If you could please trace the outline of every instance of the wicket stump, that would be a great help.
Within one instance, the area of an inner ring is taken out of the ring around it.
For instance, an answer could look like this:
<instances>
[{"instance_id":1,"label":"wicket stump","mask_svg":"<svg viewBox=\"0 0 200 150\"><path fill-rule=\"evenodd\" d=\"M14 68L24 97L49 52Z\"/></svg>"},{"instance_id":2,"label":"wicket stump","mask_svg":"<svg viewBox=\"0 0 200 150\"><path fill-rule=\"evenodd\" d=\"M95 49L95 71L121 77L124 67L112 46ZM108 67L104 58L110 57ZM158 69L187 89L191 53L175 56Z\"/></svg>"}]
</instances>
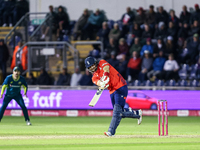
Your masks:
<instances>
[{"instance_id":1,"label":"wicket stump","mask_svg":"<svg viewBox=\"0 0 200 150\"><path fill-rule=\"evenodd\" d=\"M158 100L157 106L158 110L158 133L159 137L161 134L160 128L161 130L160 125L160 116L162 116L162 136L166 135L167 136L168 134L168 116L167 101L165 100ZM164 120L165 120L166 132L166 134L164 132ZM165 119L164 118L165 116Z\"/></svg>"}]
</instances>

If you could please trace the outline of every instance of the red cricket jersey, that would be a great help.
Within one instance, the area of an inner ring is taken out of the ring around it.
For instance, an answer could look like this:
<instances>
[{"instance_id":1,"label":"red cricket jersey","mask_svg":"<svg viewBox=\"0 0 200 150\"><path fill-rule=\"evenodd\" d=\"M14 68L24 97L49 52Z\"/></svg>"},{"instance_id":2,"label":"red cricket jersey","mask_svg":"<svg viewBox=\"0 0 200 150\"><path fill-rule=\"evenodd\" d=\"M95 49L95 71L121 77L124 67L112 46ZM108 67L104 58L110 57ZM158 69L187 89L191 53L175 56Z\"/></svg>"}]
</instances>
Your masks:
<instances>
[{"instance_id":1,"label":"red cricket jersey","mask_svg":"<svg viewBox=\"0 0 200 150\"><path fill-rule=\"evenodd\" d=\"M97 83L103 76L103 72L104 74L103 68L108 65L109 67L110 75L109 73L110 82L109 80L109 85L108 89L110 94L112 94L114 92L118 89L127 84L125 80L117 70L113 67L106 61L104 60L100 60L98 66L97 64L97 69L93 74L92 80L94 84L98 84Z\"/></svg>"}]
</instances>

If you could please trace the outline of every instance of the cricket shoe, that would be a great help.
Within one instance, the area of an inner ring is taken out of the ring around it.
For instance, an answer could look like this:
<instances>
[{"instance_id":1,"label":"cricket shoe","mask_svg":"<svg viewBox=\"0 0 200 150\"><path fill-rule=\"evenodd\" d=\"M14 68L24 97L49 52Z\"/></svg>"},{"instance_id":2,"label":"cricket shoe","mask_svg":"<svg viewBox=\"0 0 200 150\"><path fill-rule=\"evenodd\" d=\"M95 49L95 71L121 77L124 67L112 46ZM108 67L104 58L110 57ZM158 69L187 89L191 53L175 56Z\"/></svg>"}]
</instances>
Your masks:
<instances>
[{"instance_id":1,"label":"cricket shoe","mask_svg":"<svg viewBox=\"0 0 200 150\"><path fill-rule=\"evenodd\" d=\"M138 118L138 125L140 125L142 121L142 110L140 110L142 109L138 110L140 118Z\"/></svg>"},{"instance_id":2,"label":"cricket shoe","mask_svg":"<svg viewBox=\"0 0 200 150\"><path fill-rule=\"evenodd\" d=\"M109 137L113 136L115 135L113 135L109 132L104 132L105 135Z\"/></svg>"},{"instance_id":3,"label":"cricket shoe","mask_svg":"<svg viewBox=\"0 0 200 150\"><path fill-rule=\"evenodd\" d=\"M28 126L32 125L30 121L28 120L27 119L26 123Z\"/></svg>"}]
</instances>

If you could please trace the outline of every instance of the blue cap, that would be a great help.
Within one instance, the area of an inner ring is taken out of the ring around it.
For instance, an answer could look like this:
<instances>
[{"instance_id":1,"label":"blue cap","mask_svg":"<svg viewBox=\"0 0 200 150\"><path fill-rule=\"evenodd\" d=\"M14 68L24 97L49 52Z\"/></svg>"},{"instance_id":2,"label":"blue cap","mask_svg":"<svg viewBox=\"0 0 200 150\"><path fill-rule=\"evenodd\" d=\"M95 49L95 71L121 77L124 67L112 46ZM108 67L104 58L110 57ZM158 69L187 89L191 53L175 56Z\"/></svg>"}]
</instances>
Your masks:
<instances>
[{"instance_id":1,"label":"blue cap","mask_svg":"<svg viewBox=\"0 0 200 150\"><path fill-rule=\"evenodd\" d=\"M20 68L16 66L17 67L14 67L13 71L20 71Z\"/></svg>"},{"instance_id":2,"label":"blue cap","mask_svg":"<svg viewBox=\"0 0 200 150\"><path fill-rule=\"evenodd\" d=\"M97 62L95 58L90 56L85 59L85 64L86 68L90 69L88 68L90 67L94 64L97 64Z\"/></svg>"}]
</instances>

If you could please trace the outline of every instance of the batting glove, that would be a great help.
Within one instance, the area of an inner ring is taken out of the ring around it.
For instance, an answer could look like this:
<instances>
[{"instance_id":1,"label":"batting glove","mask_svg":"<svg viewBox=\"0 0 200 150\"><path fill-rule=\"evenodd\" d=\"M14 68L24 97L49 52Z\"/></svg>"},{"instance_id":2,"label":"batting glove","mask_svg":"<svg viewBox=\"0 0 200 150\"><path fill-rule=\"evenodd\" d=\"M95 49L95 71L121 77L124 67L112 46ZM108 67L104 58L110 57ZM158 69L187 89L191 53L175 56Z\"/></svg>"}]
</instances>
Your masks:
<instances>
[{"instance_id":1,"label":"batting glove","mask_svg":"<svg viewBox=\"0 0 200 150\"><path fill-rule=\"evenodd\" d=\"M107 84L110 80L111 79L107 76L103 76L101 80L101 81L106 83Z\"/></svg>"},{"instance_id":2,"label":"batting glove","mask_svg":"<svg viewBox=\"0 0 200 150\"><path fill-rule=\"evenodd\" d=\"M109 82L110 81L109 77L105 76L103 76L102 79L101 83L100 81L100 86L105 89L105 88L109 87L108 81Z\"/></svg>"},{"instance_id":3,"label":"batting glove","mask_svg":"<svg viewBox=\"0 0 200 150\"><path fill-rule=\"evenodd\" d=\"M101 82L100 84L101 86L100 87L104 89L108 88L109 86L109 84L105 84L105 82Z\"/></svg>"}]
</instances>

